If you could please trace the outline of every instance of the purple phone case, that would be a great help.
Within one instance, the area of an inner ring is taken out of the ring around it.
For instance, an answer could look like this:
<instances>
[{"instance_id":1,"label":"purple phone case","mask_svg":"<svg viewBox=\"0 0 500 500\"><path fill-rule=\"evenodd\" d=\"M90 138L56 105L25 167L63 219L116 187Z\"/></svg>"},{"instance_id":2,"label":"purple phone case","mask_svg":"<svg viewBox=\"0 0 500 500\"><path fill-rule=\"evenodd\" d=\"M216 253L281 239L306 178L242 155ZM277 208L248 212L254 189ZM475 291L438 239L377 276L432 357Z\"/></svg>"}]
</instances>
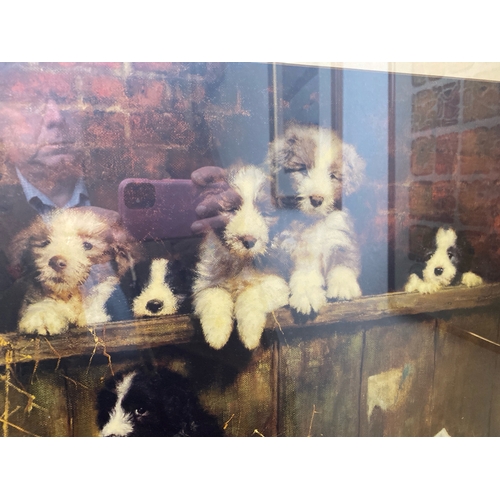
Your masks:
<instances>
[{"instance_id":1,"label":"purple phone case","mask_svg":"<svg viewBox=\"0 0 500 500\"><path fill-rule=\"evenodd\" d=\"M133 236L140 240L151 240L187 237L194 236L189 226L198 219L194 209L198 203L199 190L190 180L178 179L152 180L140 178L126 179L121 182L118 189L119 203L119 212L125 226Z\"/></svg>"}]
</instances>

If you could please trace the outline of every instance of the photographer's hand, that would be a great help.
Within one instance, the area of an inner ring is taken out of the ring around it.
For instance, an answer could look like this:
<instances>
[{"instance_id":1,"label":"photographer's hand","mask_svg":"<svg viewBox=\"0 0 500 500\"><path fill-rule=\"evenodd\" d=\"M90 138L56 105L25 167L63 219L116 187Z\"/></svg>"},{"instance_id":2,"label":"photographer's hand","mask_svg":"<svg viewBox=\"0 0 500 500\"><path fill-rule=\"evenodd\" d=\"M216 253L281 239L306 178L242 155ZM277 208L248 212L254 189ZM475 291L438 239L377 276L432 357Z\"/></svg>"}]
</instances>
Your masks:
<instances>
[{"instance_id":1,"label":"photographer's hand","mask_svg":"<svg viewBox=\"0 0 500 500\"><path fill-rule=\"evenodd\" d=\"M191 179L197 186L201 188L201 201L196 208L196 212L200 219L192 224L191 229L195 234L206 233L211 229L215 229L223 227L228 223L229 212L239 207L241 203L241 197L229 185L226 180L226 171L220 167L208 166L195 170L191 175Z\"/></svg>"}]
</instances>

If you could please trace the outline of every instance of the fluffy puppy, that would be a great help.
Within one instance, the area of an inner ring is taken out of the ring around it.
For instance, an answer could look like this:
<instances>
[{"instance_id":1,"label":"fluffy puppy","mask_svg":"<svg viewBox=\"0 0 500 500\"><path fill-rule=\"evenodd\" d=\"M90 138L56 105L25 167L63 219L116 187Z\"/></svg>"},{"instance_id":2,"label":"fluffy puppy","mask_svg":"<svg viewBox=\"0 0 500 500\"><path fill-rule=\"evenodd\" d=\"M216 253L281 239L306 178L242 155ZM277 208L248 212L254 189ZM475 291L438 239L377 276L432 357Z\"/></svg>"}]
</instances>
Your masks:
<instances>
[{"instance_id":1,"label":"fluffy puppy","mask_svg":"<svg viewBox=\"0 0 500 500\"><path fill-rule=\"evenodd\" d=\"M82 326L111 320L104 307L117 286L120 278L140 255L138 244L119 224L88 208L74 208L55 211L45 218L39 217L28 227L15 236L9 248L12 267L22 275L29 276L28 287L20 310L18 328L20 333L48 335L58 334L68 329L70 325Z\"/></svg>"},{"instance_id":2,"label":"fluffy puppy","mask_svg":"<svg viewBox=\"0 0 500 500\"><path fill-rule=\"evenodd\" d=\"M462 284L468 287L478 286L483 283L482 278L471 271L474 250L470 244L463 236L457 235L453 228L440 227L434 230L423 243L423 251L421 256L416 258L420 260L411 268L409 278L404 288L406 292L417 291L424 294L433 293L444 287Z\"/></svg>"},{"instance_id":3,"label":"fluffy puppy","mask_svg":"<svg viewBox=\"0 0 500 500\"><path fill-rule=\"evenodd\" d=\"M271 247L274 252L281 253L280 260L289 260L290 306L303 315L316 313L326 304L327 299L348 300L358 297L362 294L358 281L360 270L360 254L351 218L347 210L342 208L342 196L352 194L360 185L364 176L365 162L357 153L354 147L343 142L333 130L317 127L293 124L286 129L284 135L275 139L270 145L266 162L272 175L274 195L280 207L298 209L291 210L283 218L287 226L274 238Z\"/></svg>"},{"instance_id":4,"label":"fluffy puppy","mask_svg":"<svg viewBox=\"0 0 500 500\"><path fill-rule=\"evenodd\" d=\"M239 208L230 214L228 223L222 231L208 233L201 245L199 261L196 268L195 281L193 287L193 298L194 312L200 319L205 338L209 345L216 349L220 349L227 343L236 320L239 337L247 349L255 349L259 344L268 313L288 303L289 290L287 283L264 264L263 258L267 251L270 227L277 221L271 201L269 179L261 170L254 166L240 166L230 171L228 181L231 187L240 195L242 202Z\"/></svg>"},{"instance_id":5,"label":"fluffy puppy","mask_svg":"<svg viewBox=\"0 0 500 500\"><path fill-rule=\"evenodd\" d=\"M197 436L212 437L223 436L223 432L215 418L203 409L195 393L186 379L177 373L165 369L154 371L139 367L120 372L106 381L97 398L97 422L101 437L161 437L178 436L182 437Z\"/></svg>"}]
</instances>

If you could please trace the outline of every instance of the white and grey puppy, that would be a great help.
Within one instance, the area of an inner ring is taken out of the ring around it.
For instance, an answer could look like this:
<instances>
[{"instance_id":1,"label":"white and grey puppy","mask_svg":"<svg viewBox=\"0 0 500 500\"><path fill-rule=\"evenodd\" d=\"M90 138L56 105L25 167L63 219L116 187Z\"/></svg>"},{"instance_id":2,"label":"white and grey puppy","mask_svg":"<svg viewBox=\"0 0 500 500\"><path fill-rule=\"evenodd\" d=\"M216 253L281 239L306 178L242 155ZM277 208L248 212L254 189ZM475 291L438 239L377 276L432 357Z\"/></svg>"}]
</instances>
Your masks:
<instances>
[{"instance_id":1,"label":"white and grey puppy","mask_svg":"<svg viewBox=\"0 0 500 500\"><path fill-rule=\"evenodd\" d=\"M365 162L358 154L354 146L344 143L334 131L321 127L292 124L286 129L284 135L278 137L270 145L266 162L273 178L275 196L283 208L291 208L287 225L274 239L271 246L273 251L284 254L289 260L290 288L291 292L290 306L303 315L317 312L326 304L327 299L348 300L361 296L362 292L358 283L360 271L360 254L351 218L347 210L342 207L342 196L351 194L358 189L364 177Z\"/></svg>"},{"instance_id":2,"label":"white and grey puppy","mask_svg":"<svg viewBox=\"0 0 500 500\"><path fill-rule=\"evenodd\" d=\"M264 265L262 260L268 249L270 228L276 221L270 194L270 179L256 166L243 166L232 169L229 174L228 184L240 195L242 201L240 207L231 214L228 222L224 229L208 233L201 246L193 290L194 313L199 317L205 338L209 345L216 349L220 349L227 343L236 320L239 336L244 345L249 349L255 349L259 344L268 313L288 303L289 290L286 281Z\"/></svg>"},{"instance_id":3,"label":"white and grey puppy","mask_svg":"<svg viewBox=\"0 0 500 500\"><path fill-rule=\"evenodd\" d=\"M483 283L482 278L471 271L472 262L474 251L471 245L462 235L458 236L454 229L441 227L431 233L428 241L423 242L424 250L421 256L417 257L419 261L412 268L407 282L404 288L406 292L419 292L423 294L433 293L447 286L453 286L461 284L470 287L478 286Z\"/></svg>"}]
</instances>

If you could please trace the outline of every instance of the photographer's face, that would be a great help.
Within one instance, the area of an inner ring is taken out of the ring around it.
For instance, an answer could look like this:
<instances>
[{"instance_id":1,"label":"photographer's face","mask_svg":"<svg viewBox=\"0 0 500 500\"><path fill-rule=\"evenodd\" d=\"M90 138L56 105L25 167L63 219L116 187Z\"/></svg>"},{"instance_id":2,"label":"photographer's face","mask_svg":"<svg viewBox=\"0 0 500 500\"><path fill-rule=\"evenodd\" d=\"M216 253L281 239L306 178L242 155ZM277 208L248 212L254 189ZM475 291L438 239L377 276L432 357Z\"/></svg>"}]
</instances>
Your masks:
<instances>
[{"instance_id":1,"label":"photographer's face","mask_svg":"<svg viewBox=\"0 0 500 500\"><path fill-rule=\"evenodd\" d=\"M0 135L7 162L21 170L29 170L34 171L47 168L55 168L73 165L78 159L79 153L75 143L79 132L77 125L58 105L54 100L50 99L45 102L34 104L17 105L13 104L0 104Z\"/></svg>"}]
</instances>

